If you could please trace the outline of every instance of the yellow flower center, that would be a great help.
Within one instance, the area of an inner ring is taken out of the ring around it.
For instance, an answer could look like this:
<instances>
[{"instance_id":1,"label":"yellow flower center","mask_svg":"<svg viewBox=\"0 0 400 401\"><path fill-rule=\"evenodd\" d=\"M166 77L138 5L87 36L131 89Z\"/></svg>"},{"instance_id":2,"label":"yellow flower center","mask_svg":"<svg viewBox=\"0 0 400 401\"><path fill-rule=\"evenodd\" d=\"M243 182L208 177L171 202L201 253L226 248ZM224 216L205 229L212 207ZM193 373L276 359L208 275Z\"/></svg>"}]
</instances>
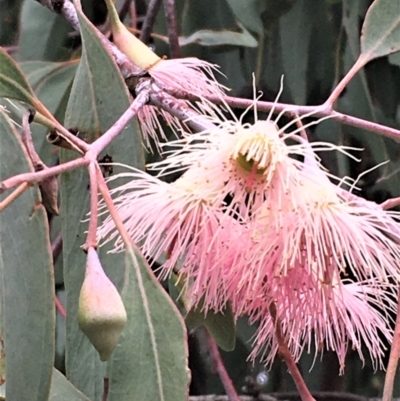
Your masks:
<instances>
[{"instance_id":1,"label":"yellow flower center","mask_svg":"<svg viewBox=\"0 0 400 401\"><path fill-rule=\"evenodd\" d=\"M241 168L242 168L247 172L254 172L258 175L264 174L271 165L275 163L276 156L279 155L283 144L279 137L279 133L275 124L269 121L259 121L249 128L242 128L237 134L237 140L235 148L233 152L233 157Z\"/></svg>"}]
</instances>

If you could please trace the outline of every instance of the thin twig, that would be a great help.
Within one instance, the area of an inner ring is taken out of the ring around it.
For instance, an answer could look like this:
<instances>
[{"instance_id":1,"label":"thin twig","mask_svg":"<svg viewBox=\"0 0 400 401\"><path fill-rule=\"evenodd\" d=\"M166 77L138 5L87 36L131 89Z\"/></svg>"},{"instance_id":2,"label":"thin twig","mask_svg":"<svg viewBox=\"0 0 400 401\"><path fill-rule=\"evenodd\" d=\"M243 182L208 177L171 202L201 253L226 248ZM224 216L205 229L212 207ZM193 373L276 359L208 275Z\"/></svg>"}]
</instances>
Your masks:
<instances>
[{"instance_id":1,"label":"thin twig","mask_svg":"<svg viewBox=\"0 0 400 401\"><path fill-rule=\"evenodd\" d=\"M110 128L107 132L90 145L85 143L86 152L84 156L62 164L44 169L40 171L20 174L9 178L0 183L0 194L17 185L23 184L7 198L1 202L0 207L4 208L14 201L19 195L27 189L29 185L34 185L44 180L81 166L88 165L96 161L98 156L113 139L120 134L129 122L138 112L143 105L147 103L149 99L150 81L146 80L142 83L141 90L134 101L126 111ZM61 130L66 130L63 126Z\"/></svg>"},{"instance_id":2,"label":"thin twig","mask_svg":"<svg viewBox=\"0 0 400 401\"><path fill-rule=\"evenodd\" d=\"M54 295L54 302L57 310L64 319L66 318L66 311L63 305L57 296L58 295Z\"/></svg>"},{"instance_id":3,"label":"thin twig","mask_svg":"<svg viewBox=\"0 0 400 401\"><path fill-rule=\"evenodd\" d=\"M109 379L105 377L103 380L103 390L102 401L107 401L109 390Z\"/></svg>"},{"instance_id":4,"label":"thin twig","mask_svg":"<svg viewBox=\"0 0 400 401\"><path fill-rule=\"evenodd\" d=\"M30 122L34 117L34 111L29 110L24 113L22 118L22 122L21 139L24 145L28 155L32 163L33 167L35 171L44 169L48 167L42 162L39 156L34 147L30 126Z\"/></svg>"},{"instance_id":5,"label":"thin twig","mask_svg":"<svg viewBox=\"0 0 400 401\"><path fill-rule=\"evenodd\" d=\"M313 117L320 118L328 117L343 124L359 128L385 136L394 140L400 143L400 130L355 117L332 110L329 104L325 103L321 105L311 106L300 106L289 104L260 101L256 101L249 99L235 98L237 97L202 96L209 101L218 105L227 105L233 108L246 109L256 104L258 111L269 111L274 110L274 114L282 113L286 115L290 115L294 113L300 116L309 115ZM197 96L165 87L161 88L171 95L180 99L193 100L200 100Z\"/></svg>"},{"instance_id":6,"label":"thin twig","mask_svg":"<svg viewBox=\"0 0 400 401\"><path fill-rule=\"evenodd\" d=\"M28 184L33 185L49 177L55 176L73 169L86 165L90 163L90 161L84 158L79 158L56 166L50 167L48 169L36 172L23 173L9 178L1 182L0 183L0 194L13 187L20 184Z\"/></svg>"},{"instance_id":7,"label":"thin twig","mask_svg":"<svg viewBox=\"0 0 400 401\"><path fill-rule=\"evenodd\" d=\"M25 192L30 186L27 182L24 182L20 184L18 188L2 201L0 203L0 212L2 211L18 198L21 194ZM1 182L0 184L0 194L1 192Z\"/></svg>"},{"instance_id":8,"label":"thin twig","mask_svg":"<svg viewBox=\"0 0 400 401\"><path fill-rule=\"evenodd\" d=\"M53 263L55 263L62 250L63 244L62 233L60 232L56 237L54 241L51 244L51 249L52 253Z\"/></svg>"},{"instance_id":9,"label":"thin twig","mask_svg":"<svg viewBox=\"0 0 400 401\"><path fill-rule=\"evenodd\" d=\"M131 28L136 30L137 28L138 19L137 12L136 8L135 1L131 1L129 9L130 21L131 19L130 26Z\"/></svg>"},{"instance_id":10,"label":"thin twig","mask_svg":"<svg viewBox=\"0 0 400 401\"><path fill-rule=\"evenodd\" d=\"M211 360L224 388L229 400L230 401L240 401L240 397L236 391L223 362L216 342L209 332L205 329L205 334L208 342Z\"/></svg>"},{"instance_id":11,"label":"thin twig","mask_svg":"<svg viewBox=\"0 0 400 401\"><path fill-rule=\"evenodd\" d=\"M148 5L146 17L144 21L140 35L140 40L146 44L148 44L151 36L152 30L154 24L161 4L161 0L150 0L149 4Z\"/></svg>"},{"instance_id":12,"label":"thin twig","mask_svg":"<svg viewBox=\"0 0 400 401\"><path fill-rule=\"evenodd\" d=\"M320 391L316 391L311 394L319 401L327 400L346 401L380 401L381 399L375 397L371 398L359 395L344 392ZM259 394L256 399L254 396L243 395L239 396L241 401L275 401L279 400L292 401L297 401L300 397L297 392L280 392L278 393ZM190 396L188 400L191 401L229 401L229 397L225 395L219 395L211 394L213 395ZM393 401L400 401L400 398L394 398Z\"/></svg>"},{"instance_id":13,"label":"thin twig","mask_svg":"<svg viewBox=\"0 0 400 401\"><path fill-rule=\"evenodd\" d=\"M205 117L189 107L187 103L170 95L159 88L153 83L150 95L150 104L163 109L173 116L174 116L196 131L203 131L209 129L216 129L216 125L215 125Z\"/></svg>"},{"instance_id":14,"label":"thin twig","mask_svg":"<svg viewBox=\"0 0 400 401\"><path fill-rule=\"evenodd\" d=\"M103 176L100 169L97 169L98 189L102 196L107 207L108 211L110 215L114 221L114 223L120 234L122 239L127 242L130 242L130 237L128 232L125 227L123 222L115 206L108 189L107 185Z\"/></svg>"},{"instance_id":15,"label":"thin twig","mask_svg":"<svg viewBox=\"0 0 400 401\"><path fill-rule=\"evenodd\" d=\"M167 29L169 41L170 51L170 58L180 58L181 56L179 41L179 32L177 19L176 15L176 11L175 0L163 0L164 11L165 13L167 25Z\"/></svg>"},{"instance_id":16,"label":"thin twig","mask_svg":"<svg viewBox=\"0 0 400 401\"><path fill-rule=\"evenodd\" d=\"M398 305L396 321L395 327L389 359L384 385L382 401L392 401L393 395L394 384L397 371L400 354L400 292L398 298Z\"/></svg>"},{"instance_id":17,"label":"thin twig","mask_svg":"<svg viewBox=\"0 0 400 401\"><path fill-rule=\"evenodd\" d=\"M392 198L387 200L380 205L383 210L388 210L400 205L400 197L395 197L397 198Z\"/></svg>"},{"instance_id":18,"label":"thin twig","mask_svg":"<svg viewBox=\"0 0 400 401\"><path fill-rule=\"evenodd\" d=\"M88 168L90 180L90 215L88 231L87 238L83 249L87 251L90 247L91 248L97 249L97 238L98 212L98 193L97 174L98 164L93 162L89 164Z\"/></svg>"},{"instance_id":19,"label":"thin twig","mask_svg":"<svg viewBox=\"0 0 400 401\"><path fill-rule=\"evenodd\" d=\"M30 126L30 124L34 117L34 110L29 110L22 116L22 125L21 138L34 169L34 171L40 171L48 169L48 167L41 159L35 149L33 142ZM42 202L47 211L52 214L57 215L59 214L58 203L58 182L57 177L53 176L47 179L42 181L39 185L40 192L42 197Z\"/></svg>"},{"instance_id":20,"label":"thin twig","mask_svg":"<svg viewBox=\"0 0 400 401\"><path fill-rule=\"evenodd\" d=\"M272 301L269 306L269 311L272 319L274 323L275 331L275 335L277 339L279 346L279 354L282 358L286 364L296 386L302 400L303 401L315 401L314 397L311 394L298 368L288 347L281 328L281 323L278 318L275 304Z\"/></svg>"},{"instance_id":21,"label":"thin twig","mask_svg":"<svg viewBox=\"0 0 400 401\"><path fill-rule=\"evenodd\" d=\"M90 150L87 154L87 156L91 155L92 160L95 160L100 153L104 150L107 145L111 143L113 139L121 133L131 120L132 118L136 116L140 109L144 105L149 101L150 85L150 81L146 79L147 80L143 80L142 86L138 88L138 94L135 99L130 106L106 132L99 138L94 142L90 145Z\"/></svg>"},{"instance_id":22,"label":"thin twig","mask_svg":"<svg viewBox=\"0 0 400 401\"><path fill-rule=\"evenodd\" d=\"M354 64L348 72L343 78L336 86L329 97L325 103L325 104L330 106L331 108L335 102L351 80L359 71L365 64L364 58L360 57L359 57L355 64Z\"/></svg>"}]
</instances>

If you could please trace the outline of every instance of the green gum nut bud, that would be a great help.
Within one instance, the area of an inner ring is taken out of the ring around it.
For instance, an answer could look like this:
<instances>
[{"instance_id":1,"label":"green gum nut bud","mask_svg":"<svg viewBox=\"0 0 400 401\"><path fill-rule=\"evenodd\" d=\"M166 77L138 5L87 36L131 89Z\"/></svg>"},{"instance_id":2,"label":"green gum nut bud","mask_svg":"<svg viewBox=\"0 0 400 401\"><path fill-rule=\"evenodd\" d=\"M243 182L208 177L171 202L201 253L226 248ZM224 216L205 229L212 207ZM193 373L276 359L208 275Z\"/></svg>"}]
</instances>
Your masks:
<instances>
[{"instance_id":1,"label":"green gum nut bud","mask_svg":"<svg viewBox=\"0 0 400 401\"><path fill-rule=\"evenodd\" d=\"M117 344L121 333L127 321L127 316L126 311L119 293L114 285L107 276L102 267L97 253L94 248L89 248L87 258L85 278L80 292L78 312L78 322L81 329L91 342L98 352L102 361L108 360Z\"/></svg>"}]
</instances>

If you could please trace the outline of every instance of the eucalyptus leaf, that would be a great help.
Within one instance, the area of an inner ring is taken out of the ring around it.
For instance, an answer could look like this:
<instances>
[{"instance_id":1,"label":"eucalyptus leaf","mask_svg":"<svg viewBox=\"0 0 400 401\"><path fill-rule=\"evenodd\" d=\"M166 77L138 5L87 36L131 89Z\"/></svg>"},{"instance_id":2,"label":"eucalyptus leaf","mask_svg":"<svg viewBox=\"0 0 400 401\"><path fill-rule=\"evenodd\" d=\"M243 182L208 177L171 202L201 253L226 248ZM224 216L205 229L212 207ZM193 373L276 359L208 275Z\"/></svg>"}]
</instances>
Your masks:
<instances>
[{"instance_id":1,"label":"eucalyptus leaf","mask_svg":"<svg viewBox=\"0 0 400 401\"><path fill-rule=\"evenodd\" d=\"M396 52L400 50L400 0L375 0L368 10L363 24L361 36L361 58L364 64L376 58L388 55Z\"/></svg>"},{"instance_id":2,"label":"eucalyptus leaf","mask_svg":"<svg viewBox=\"0 0 400 401\"><path fill-rule=\"evenodd\" d=\"M231 9L225 0L203 0L200 2L196 0L186 0L184 3L184 7L182 11L181 20L181 24L182 28L181 31L184 36L188 36L200 30L211 30L215 31L232 30L238 29L236 19Z\"/></svg>"},{"instance_id":3,"label":"eucalyptus leaf","mask_svg":"<svg viewBox=\"0 0 400 401\"><path fill-rule=\"evenodd\" d=\"M61 374L58 370L53 368L52 383L51 381L50 394L49 401L91 401L87 397L78 390L67 380L65 376Z\"/></svg>"},{"instance_id":4,"label":"eucalyptus leaf","mask_svg":"<svg viewBox=\"0 0 400 401\"><path fill-rule=\"evenodd\" d=\"M287 14L281 17L279 22L280 26L280 31L282 50L282 58L286 83L289 86L293 100L296 104L305 104L307 97L307 78L308 58L312 27L309 15L309 10L312 6L313 0L297 0L295 4Z\"/></svg>"},{"instance_id":5,"label":"eucalyptus leaf","mask_svg":"<svg viewBox=\"0 0 400 401\"><path fill-rule=\"evenodd\" d=\"M265 0L249 0L245 1L241 0L227 0L227 2L231 8L237 19L248 29L258 34L262 34L263 30L263 25L261 17L261 13L265 10L266 6Z\"/></svg>"},{"instance_id":6,"label":"eucalyptus leaf","mask_svg":"<svg viewBox=\"0 0 400 401\"><path fill-rule=\"evenodd\" d=\"M19 100L27 103L33 105L35 98L34 92L33 91L20 69L11 57L7 54L5 50L0 47L0 97L4 97Z\"/></svg>"},{"instance_id":7,"label":"eucalyptus leaf","mask_svg":"<svg viewBox=\"0 0 400 401\"><path fill-rule=\"evenodd\" d=\"M128 243L125 250L125 276L122 292L122 296L128 315L128 321L121 335L120 341L112 357L109 373L110 387L108 401L139 401L148 400L183 401L187 400L190 376L187 366L187 356L186 331L181 316L170 298L155 277L146 261L134 247Z\"/></svg>"},{"instance_id":8,"label":"eucalyptus leaf","mask_svg":"<svg viewBox=\"0 0 400 401\"><path fill-rule=\"evenodd\" d=\"M1 308L4 327L4 336L6 359L6 396L8 401L48 400L54 357L55 317L54 302L54 281L46 211L40 201L38 187L31 187L0 213L0 278ZM0 181L13 175L33 170L14 125L0 108Z\"/></svg>"},{"instance_id":9,"label":"eucalyptus leaf","mask_svg":"<svg viewBox=\"0 0 400 401\"><path fill-rule=\"evenodd\" d=\"M185 318L188 328L194 328L200 326L205 326L208 330L219 346L219 347L225 351L231 351L235 349L236 337L236 326L234 316L230 304L227 304L222 311L216 312L210 310L205 313L200 306L189 311Z\"/></svg>"},{"instance_id":10,"label":"eucalyptus leaf","mask_svg":"<svg viewBox=\"0 0 400 401\"><path fill-rule=\"evenodd\" d=\"M57 61L68 58L72 50L63 46L67 36L68 32L72 30L68 22L60 15L54 13L36 1L24 1L21 14L21 31L19 36L18 51L16 56L19 61L38 60Z\"/></svg>"},{"instance_id":11,"label":"eucalyptus leaf","mask_svg":"<svg viewBox=\"0 0 400 401\"><path fill-rule=\"evenodd\" d=\"M390 64L395 65L398 67L400 67L400 53L396 53L388 56L388 60Z\"/></svg>"},{"instance_id":12,"label":"eucalyptus leaf","mask_svg":"<svg viewBox=\"0 0 400 401\"><path fill-rule=\"evenodd\" d=\"M180 46L185 46L191 44L198 44L204 46L211 46L230 45L234 46L257 47L257 42L255 38L251 35L249 31L244 28L244 26L240 25L242 32L238 32L226 30L222 31L200 30L187 37L179 37L179 42Z\"/></svg>"},{"instance_id":13,"label":"eucalyptus leaf","mask_svg":"<svg viewBox=\"0 0 400 401\"><path fill-rule=\"evenodd\" d=\"M100 360L97 352L78 326L77 313L79 295L84 276L85 266L85 255L81 248L85 241L87 224L81 222L86 219L89 211L89 180L85 170L79 169L61 175L61 202L64 267L64 279L67 296L67 325L66 368L67 376L73 385L94 401L100 400L102 396L105 366ZM130 105L128 90L116 65L102 45L94 28L84 15L79 14L83 44L82 58L79 64L71 90L65 117L65 127L77 129L81 138L91 142L104 133L123 113ZM115 162L128 164L140 168L144 168L144 160L139 128L136 121L132 121L123 131L106 149L102 156L106 153ZM123 274L124 258L122 254L109 255L106 248L101 248L99 252L101 261L111 279L118 285L119 275ZM60 161L64 162L77 156L74 153L64 150L60 152ZM118 172L119 167L115 166L113 171Z\"/></svg>"}]
</instances>

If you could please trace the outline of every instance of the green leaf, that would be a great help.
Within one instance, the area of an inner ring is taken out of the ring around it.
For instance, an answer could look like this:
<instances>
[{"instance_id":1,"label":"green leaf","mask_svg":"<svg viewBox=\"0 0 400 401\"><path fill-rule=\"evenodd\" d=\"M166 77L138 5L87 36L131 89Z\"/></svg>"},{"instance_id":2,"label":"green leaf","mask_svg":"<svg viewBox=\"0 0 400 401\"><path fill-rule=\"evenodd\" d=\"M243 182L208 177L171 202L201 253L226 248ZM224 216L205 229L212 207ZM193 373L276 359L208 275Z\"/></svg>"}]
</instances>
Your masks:
<instances>
[{"instance_id":1,"label":"green leaf","mask_svg":"<svg viewBox=\"0 0 400 401\"><path fill-rule=\"evenodd\" d=\"M195 309L190 310L184 319L189 329L204 325L206 327L221 349L225 351L231 351L235 349L236 337L236 326L234 316L230 304L227 304L222 311L218 312L208 311L206 315L202 310L201 305Z\"/></svg>"},{"instance_id":2,"label":"green leaf","mask_svg":"<svg viewBox=\"0 0 400 401\"><path fill-rule=\"evenodd\" d=\"M68 34L72 29L69 23L63 17L52 12L38 2L32 1L25 1L22 8L21 17L21 31L19 36L18 51L16 57L19 61L37 60L58 61L61 59L67 59L70 55L73 47L67 48L63 46Z\"/></svg>"},{"instance_id":3,"label":"green leaf","mask_svg":"<svg viewBox=\"0 0 400 401\"><path fill-rule=\"evenodd\" d=\"M50 396L49 401L91 401L87 397L78 390L57 370L53 368L53 372L51 385L50 390Z\"/></svg>"},{"instance_id":4,"label":"green leaf","mask_svg":"<svg viewBox=\"0 0 400 401\"><path fill-rule=\"evenodd\" d=\"M237 19L248 29L258 34L262 34L263 30L263 26L261 17L261 13L265 10L266 6L265 0L248 0L244 2L243 0L227 0L227 2L231 8Z\"/></svg>"},{"instance_id":5,"label":"green leaf","mask_svg":"<svg viewBox=\"0 0 400 401\"><path fill-rule=\"evenodd\" d=\"M390 64L395 65L398 67L400 67L400 53L397 53L389 55L388 60Z\"/></svg>"},{"instance_id":6,"label":"green leaf","mask_svg":"<svg viewBox=\"0 0 400 401\"><path fill-rule=\"evenodd\" d=\"M0 47L0 97L4 97L22 101L32 105L34 103L35 97L32 89L20 69L10 56Z\"/></svg>"},{"instance_id":7,"label":"green leaf","mask_svg":"<svg viewBox=\"0 0 400 401\"><path fill-rule=\"evenodd\" d=\"M200 30L207 29L215 31L229 30L233 30L237 29L237 24L236 19L231 9L225 0L221 1L209 0L202 0L201 3L195 0L186 0L184 3L184 8L182 12L181 20L182 26L181 31L184 36L188 36Z\"/></svg>"},{"instance_id":8,"label":"green leaf","mask_svg":"<svg viewBox=\"0 0 400 401\"><path fill-rule=\"evenodd\" d=\"M108 401L139 401L146 400L183 401L187 400L190 377L187 367L187 356L186 331L181 316L170 298L163 289L151 271L147 263L139 253L132 245L126 243L125 258L126 268L122 296L128 315L128 322L121 335L121 339L112 357L109 374L110 386Z\"/></svg>"},{"instance_id":9,"label":"green leaf","mask_svg":"<svg viewBox=\"0 0 400 401\"><path fill-rule=\"evenodd\" d=\"M87 172L81 168L62 175L60 184L63 242L64 276L67 299L67 324L66 369L68 379L81 391L94 401L101 399L103 388L103 378L105 366L100 360L97 352L78 326L77 313L79 295L84 276L85 255L81 248L85 241L87 224L81 222L87 218L89 210L89 184ZM78 129L80 137L91 142L107 130L123 113L130 106L129 95L123 79L113 60L102 46L93 27L85 17L80 15L81 32L83 43L83 54L72 87L65 118L65 127ZM132 121L124 130L105 150L114 162L124 163L140 168L144 168L144 160L139 128L136 121ZM100 260L112 280L118 284L119 275L123 274L124 258L122 254L114 255L107 254L107 248L100 248ZM64 150L60 152L61 163L77 156ZM113 169L118 172L118 166Z\"/></svg>"},{"instance_id":10,"label":"green leaf","mask_svg":"<svg viewBox=\"0 0 400 401\"><path fill-rule=\"evenodd\" d=\"M0 290L2 298L2 317L4 321L4 334L6 358L6 374L7 382L6 395L8 401L48 400L54 356L55 317L54 304L54 285L53 270L48 233L47 215L40 201L38 187L31 187L18 198L0 214ZM22 172L32 171L32 167L24 151L19 136L7 115L0 109L0 180Z\"/></svg>"},{"instance_id":11,"label":"green leaf","mask_svg":"<svg viewBox=\"0 0 400 401\"><path fill-rule=\"evenodd\" d=\"M204 30L200 30L187 37L179 37L179 42L180 46L184 46L195 43L204 46L211 46L230 45L234 46L257 47L258 44L256 40L244 26L239 25L243 32L238 32L226 30L222 31Z\"/></svg>"},{"instance_id":12,"label":"green leaf","mask_svg":"<svg viewBox=\"0 0 400 401\"><path fill-rule=\"evenodd\" d=\"M280 30L282 50L282 58L286 83L290 89L292 96L294 102L298 104L305 104L307 97L307 81L308 55L312 26L309 17L309 11L312 6L313 0L298 0L289 12L280 19Z\"/></svg>"},{"instance_id":13,"label":"green leaf","mask_svg":"<svg viewBox=\"0 0 400 401\"><path fill-rule=\"evenodd\" d=\"M364 64L376 58L391 54L400 50L400 0L375 0L368 10L363 24L361 36L361 58Z\"/></svg>"}]
</instances>

